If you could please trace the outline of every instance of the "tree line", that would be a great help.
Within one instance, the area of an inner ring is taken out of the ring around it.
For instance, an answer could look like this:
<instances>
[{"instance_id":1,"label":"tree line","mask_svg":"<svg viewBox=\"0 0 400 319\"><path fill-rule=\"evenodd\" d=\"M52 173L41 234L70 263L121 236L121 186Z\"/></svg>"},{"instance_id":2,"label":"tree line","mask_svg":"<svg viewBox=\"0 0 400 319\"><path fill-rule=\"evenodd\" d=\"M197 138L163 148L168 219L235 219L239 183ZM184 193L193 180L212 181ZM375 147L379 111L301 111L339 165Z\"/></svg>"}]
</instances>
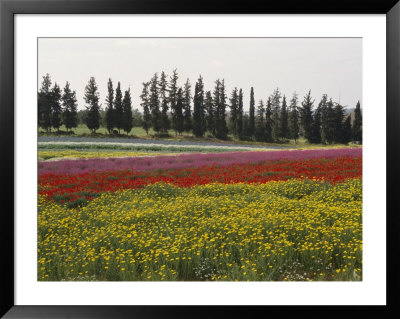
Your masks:
<instances>
[{"instance_id":1,"label":"tree line","mask_svg":"<svg viewBox=\"0 0 400 319\"><path fill-rule=\"evenodd\" d=\"M163 70L160 74L155 73L149 81L143 82L140 96L142 111L140 123L148 135L151 128L158 136L167 135L170 128L179 136L185 132L192 133L197 137L203 137L208 134L220 139L226 139L230 133L239 140L253 140L263 142L285 142L291 139L297 140L302 136L310 143L346 143L352 142L362 143L362 118L360 102L355 106L354 119L345 112L344 105L334 102L325 93L317 104L309 91L300 103L297 93L293 93L290 100L277 89L264 100L259 100L256 106L253 86L250 90L249 113L243 111L243 89L234 87L228 99L226 92L225 79L216 79L213 90L205 91L203 77L200 75L195 84L193 97L191 81L187 79L182 87L178 85L179 74L175 68L169 78ZM43 79L42 85L38 94L39 126L46 130L53 128L58 129L63 123L67 130L77 126L76 93L71 90L67 81L63 94L56 83L51 89L51 81L48 73ZM104 123L109 133L120 133L122 129L128 134L133 127L131 94L129 89L122 93L119 81L114 92L113 83L109 78ZM101 122L98 87L93 76L85 88L86 115L83 121L93 133L100 127Z\"/></svg>"},{"instance_id":2,"label":"tree line","mask_svg":"<svg viewBox=\"0 0 400 319\"><path fill-rule=\"evenodd\" d=\"M67 82L62 92L56 82L53 87L51 87L52 83L50 76L47 74L43 77L43 81L38 93L38 126L48 131L52 128L58 130L64 124L67 130L77 127L78 118L77 115L77 106L76 91L71 91L70 84Z\"/></svg>"},{"instance_id":3,"label":"tree line","mask_svg":"<svg viewBox=\"0 0 400 319\"><path fill-rule=\"evenodd\" d=\"M131 130L134 124L134 118L137 119L137 114L133 114L130 89L126 90L123 97L119 81L114 95L113 84L110 78L108 84L108 95L106 98L106 112L101 109L99 90L94 77L91 77L85 88L84 98L86 105L86 111L77 111L77 105L76 92L70 89L70 85L67 81L63 93L56 82L52 88L52 83L49 73L42 77L44 78L38 93L38 126L49 132L53 128L58 131L63 124L68 131L73 128L77 127L81 120L93 133L97 131L104 122L109 133L120 133L121 129L128 134ZM104 119L102 119L102 113L104 113Z\"/></svg>"}]
</instances>

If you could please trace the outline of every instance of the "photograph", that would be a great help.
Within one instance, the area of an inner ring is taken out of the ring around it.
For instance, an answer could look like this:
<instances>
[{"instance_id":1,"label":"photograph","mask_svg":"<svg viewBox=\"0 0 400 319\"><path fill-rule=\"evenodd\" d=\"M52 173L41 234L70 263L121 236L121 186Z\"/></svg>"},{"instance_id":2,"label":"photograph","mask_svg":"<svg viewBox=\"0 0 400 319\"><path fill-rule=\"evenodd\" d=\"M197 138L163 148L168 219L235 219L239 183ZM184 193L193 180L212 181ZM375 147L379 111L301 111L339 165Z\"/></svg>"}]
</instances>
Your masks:
<instances>
[{"instance_id":1,"label":"photograph","mask_svg":"<svg viewBox=\"0 0 400 319\"><path fill-rule=\"evenodd\" d=\"M324 281L363 281L363 276L363 122L363 39L355 37L284 37L202 38L166 37L116 38L38 37L37 42L37 119L37 154L37 281L277 281Z\"/></svg>"},{"instance_id":2,"label":"photograph","mask_svg":"<svg viewBox=\"0 0 400 319\"><path fill-rule=\"evenodd\" d=\"M290 315L310 317L330 314L343 317L370 316L382 318L399 317L395 268L399 154L400 53L399 0L377 0L253 2L241 6L215 2L96 0L60 0L40 1L0 0L0 108L2 197L3 241L0 318L180 318L237 316L246 318L257 312L270 316Z\"/></svg>"}]
</instances>

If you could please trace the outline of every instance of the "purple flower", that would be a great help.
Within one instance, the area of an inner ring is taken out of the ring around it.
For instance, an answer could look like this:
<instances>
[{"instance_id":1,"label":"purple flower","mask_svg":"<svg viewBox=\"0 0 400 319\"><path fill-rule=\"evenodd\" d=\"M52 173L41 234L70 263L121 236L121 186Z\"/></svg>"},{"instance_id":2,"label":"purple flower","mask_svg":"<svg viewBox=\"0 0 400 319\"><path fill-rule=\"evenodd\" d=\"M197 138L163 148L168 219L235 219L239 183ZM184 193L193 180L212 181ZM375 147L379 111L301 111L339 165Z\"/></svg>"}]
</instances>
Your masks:
<instances>
[{"instance_id":1,"label":"purple flower","mask_svg":"<svg viewBox=\"0 0 400 319\"><path fill-rule=\"evenodd\" d=\"M362 148L345 148L341 149L325 149L303 150L263 151L230 152L218 153L196 153L165 156L143 157L109 158L103 158L71 160L64 160L49 162L39 162L38 167L38 171L39 175L50 173L58 173L69 174L84 173L92 171L123 170L126 169L132 169L138 171L148 171L156 169L172 169L196 167L215 165L227 166L237 164L243 164L251 162L256 163L267 161L275 161L284 159L291 160L298 160L314 158L326 158L362 156Z\"/></svg>"}]
</instances>

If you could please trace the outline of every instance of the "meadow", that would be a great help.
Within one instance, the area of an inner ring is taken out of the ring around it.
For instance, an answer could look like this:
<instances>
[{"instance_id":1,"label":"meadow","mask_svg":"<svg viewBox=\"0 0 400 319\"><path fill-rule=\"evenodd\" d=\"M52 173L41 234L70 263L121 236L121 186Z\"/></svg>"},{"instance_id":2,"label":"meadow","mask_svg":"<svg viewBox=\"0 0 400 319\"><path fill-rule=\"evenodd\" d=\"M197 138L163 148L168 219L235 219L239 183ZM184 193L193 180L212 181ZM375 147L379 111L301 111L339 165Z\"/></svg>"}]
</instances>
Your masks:
<instances>
[{"instance_id":1,"label":"meadow","mask_svg":"<svg viewBox=\"0 0 400 319\"><path fill-rule=\"evenodd\" d=\"M286 150L230 146L225 147L189 145L170 146L106 144L82 144L45 142L39 143L38 184L38 281L47 281L282 281L362 281L362 148L290 149ZM45 152L57 152L58 161L44 160ZM123 156L108 156L111 152Z\"/></svg>"}]
</instances>

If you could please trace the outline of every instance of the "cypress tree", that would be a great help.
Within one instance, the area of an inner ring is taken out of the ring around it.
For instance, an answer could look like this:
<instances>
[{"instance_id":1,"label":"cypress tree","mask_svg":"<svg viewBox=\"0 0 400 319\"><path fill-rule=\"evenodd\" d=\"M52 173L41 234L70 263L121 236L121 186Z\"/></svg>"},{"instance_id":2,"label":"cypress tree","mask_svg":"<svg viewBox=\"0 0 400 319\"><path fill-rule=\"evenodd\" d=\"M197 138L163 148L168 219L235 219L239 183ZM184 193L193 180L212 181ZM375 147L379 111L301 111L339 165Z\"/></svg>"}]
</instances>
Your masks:
<instances>
[{"instance_id":1,"label":"cypress tree","mask_svg":"<svg viewBox=\"0 0 400 319\"><path fill-rule=\"evenodd\" d=\"M243 94L242 89L239 90L238 103L237 121L236 125L239 139L241 139L243 136Z\"/></svg>"},{"instance_id":2,"label":"cypress tree","mask_svg":"<svg viewBox=\"0 0 400 319\"><path fill-rule=\"evenodd\" d=\"M249 133L250 129L249 120L249 116L248 114L244 114L243 116L243 120L242 137L240 138L245 139L249 139Z\"/></svg>"},{"instance_id":3,"label":"cypress tree","mask_svg":"<svg viewBox=\"0 0 400 319\"><path fill-rule=\"evenodd\" d=\"M263 102L261 99L257 108L257 113L255 121L255 137L257 141L265 141L266 133L265 135L266 128L264 118L265 114L264 116L265 111Z\"/></svg>"},{"instance_id":4,"label":"cypress tree","mask_svg":"<svg viewBox=\"0 0 400 319\"><path fill-rule=\"evenodd\" d=\"M206 111L204 103L204 95L205 93L204 88L204 84L202 76L200 74L198 82L199 84L199 91L198 100L201 107L200 106L201 114L201 129L204 136L205 133L207 128L206 119Z\"/></svg>"},{"instance_id":5,"label":"cypress tree","mask_svg":"<svg viewBox=\"0 0 400 319\"><path fill-rule=\"evenodd\" d=\"M63 112L63 122L68 132L69 129L78 127L77 126L77 104L76 93L75 91L71 91L70 86L70 85L67 81L66 84L64 88L64 92L61 99L62 100Z\"/></svg>"},{"instance_id":6,"label":"cypress tree","mask_svg":"<svg viewBox=\"0 0 400 319\"><path fill-rule=\"evenodd\" d=\"M43 92L38 92L38 126L44 129L48 132L51 128L51 110L49 101L45 94L41 93Z\"/></svg>"},{"instance_id":7,"label":"cypress tree","mask_svg":"<svg viewBox=\"0 0 400 319\"><path fill-rule=\"evenodd\" d=\"M220 88L219 97L219 103L217 107L217 118L216 133L216 137L222 139L226 139L227 137L228 129L226 123L226 116L225 112L226 108L226 100L225 85L224 78L220 83L219 90Z\"/></svg>"},{"instance_id":8,"label":"cypress tree","mask_svg":"<svg viewBox=\"0 0 400 319\"><path fill-rule=\"evenodd\" d=\"M55 83L53 88L52 88L50 96L51 98L51 119L52 127L54 127L59 132L59 128L62 124L62 110L60 101L61 99L61 90L59 86Z\"/></svg>"},{"instance_id":9,"label":"cypress tree","mask_svg":"<svg viewBox=\"0 0 400 319\"><path fill-rule=\"evenodd\" d=\"M42 77L43 79L40 89L38 93L38 125L47 131L51 130L51 124L52 126L51 119L52 115L51 106L51 86L52 82L49 74L48 73Z\"/></svg>"},{"instance_id":10,"label":"cypress tree","mask_svg":"<svg viewBox=\"0 0 400 319\"><path fill-rule=\"evenodd\" d=\"M195 86L194 102L193 117L193 132L196 137L203 137L206 130L206 121L204 101L204 86L202 77L200 76Z\"/></svg>"},{"instance_id":11,"label":"cypress tree","mask_svg":"<svg viewBox=\"0 0 400 319\"><path fill-rule=\"evenodd\" d=\"M176 69L174 69L173 72L172 77L171 75L170 80L168 88L169 94L168 99L172 117L172 127L175 131L177 135L177 126L178 128L176 111L177 97L178 87L177 83L178 79L178 74Z\"/></svg>"},{"instance_id":12,"label":"cypress tree","mask_svg":"<svg viewBox=\"0 0 400 319\"><path fill-rule=\"evenodd\" d=\"M122 105L122 93L120 83L119 81L115 92L114 108L113 112L114 116L114 124L117 129L118 129L118 133L120 134L120 131L123 125L122 124L122 118L123 114Z\"/></svg>"},{"instance_id":13,"label":"cypress tree","mask_svg":"<svg viewBox=\"0 0 400 319\"><path fill-rule=\"evenodd\" d=\"M335 112L334 112L332 99L331 99L327 102L325 119L326 125L326 131L325 135L326 141L328 144L332 144L335 140Z\"/></svg>"},{"instance_id":14,"label":"cypress tree","mask_svg":"<svg viewBox=\"0 0 400 319\"><path fill-rule=\"evenodd\" d=\"M106 98L106 127L109 133L112 133L114 126L114 111L113 107L114 99L114 95L113 84L111 78L109 78L108 83L108 94Z\"/></svg>"},{"instance_id":15,"label":"cypress tree","mask_svg":"<svg viewBox=\"0 0 400 319\"><path fill-rule=\"evenodd\" d=\"M184 113L184 131L189 132L193 129L192 125L191 106L191 102L192 98L191 93L191 85L189 79L186 80L184 87L184 100L183 98L184 103L183 107Z\"/></svg>"},{"instance_id":16,"label":"cypress tree","mask_svg":"<svg viewBox=\"0 0 400 319\"><path fill-rule=\"evenodd\" d=\"M343 133L344 110L343 106L339 104L336 104L334 108L334 139L335 143L343 143L344 138Z\"/></svg>"},{"instance_id":17,"label":"cypress tree","mask_svg":"<svg viewBox=\"0 0 400 319\"><path fill-rule=\"evenodd\" d=\"M141 105L143 109L143 113L142 126L148 136L148 132L151 126L151 117L149 103L149 82L146 82L141 84L143 85L142 93L140 97L142 101Z\"/></svg>"},{"instance_id":18,"label":"cypress tree","mask_svg":"<svg viewBox=\"0 0 400 319\"><path fill-rule=\"evenodd\" d=\"M230 115L230 124L233 135L236 137L238 136L237 120L238 106L238 91L236 87L232 92L231 94L230 103L230 110L231 108Z\"/></svg>"},{"instance_id":19,"label":"cypress tree","mask_svg":"<svg viewBox=\"0 0 400 319\"><path fill-rule=\"evenodd\" d=\"M251 87L250 98L249 117L249 136L250 138L254 137L255 133L255 106L254 91L253 87Z\"/></svg>"},{"instance_id":20,"label":"cypress tree","mask_svg":"<svg viewBox=\"0 0 400 319\"><path fill-rule=\"evenodd\" d=\"M183 96L183 92L182 88L179 88L177 93L177 97L175 110L176 128L175 126L176 131L180 136L183 131L184 131L184 127L183 110L184 99Z\"/></svg>"},{"instance_id":21,"label":"cypress tree","mask_svg":"<svg viewBox=\"0 0 400 319\"><path fill-rule=\"evenodd\" d=\"M122 127L124 131L128 134L131 130L133 126L132 119L132 104L130 90L129 88L126 92L125 90L124 97L122 103L123 114L122 119Z\"/></svg>"},{"instance_id":22,"label":"cypress tree","mask_svg":"<svg viewBox=\"0 0 400 319\"><path fill-rule=\"evenodd\" d=\"M350 113L346 118L343 124L343 142L344 144L348 144L351 141L352 137L351 117L350 115Z\"/></svg>"},{"instance_id":23,"label":"cypress tree","mask_svg":"<svg viewBox=\"0 0 400 319\"><path fill-rule=\"evenodd\" d=\"M272 136L274 140L277 140L280 136L281 131L280 128L280 104L281 94L279 90L279 88L276 88L273 93L271 97L272 111L272 120L273 124L272 131Z\"/></svg>"},{"instance_id":24,"label":"cypress tree","mask_svg":"<svg viewBox=\"0 0 400 319\"><path fill-rule=\"evenodd\" d=\"M91 77L86 87L85 86L85 91L84 98L86 103L87 115L85 119L86 125L94 134L100 126L100 107L98 103L99 101L99 94L97 85L94 77Z\"/></svg>"},{"instance_id":25,"label":"cypress tree","mask_svg":"<svg viewBox=\"0 0 400 319\"><path fill-rule=\"evenodd\" d=\"M151 120L153 129L157 134L161 132L162 129L161 118L159 98L158 81L158 75L156 72L150 82L150 90L149 88L150 95L149 104L151 115Z\"/></svg>"},{"instance_id":26,"label":"cypress tree","mask_svg":"<svg viewBox=\"0 0 400 319\"><path fill-rule=\"evenodd\" d=\"M273 141L272 132L273 123L272 116L272 107L271 98L269 97L266 104L265 115L265 141L267 142L271 142Z\"/></svg>"},{"instance_id":27,"label":"cypress tree","mask_svg":"<svg viewBox=\"0 0 400 319\"><path fill-rule=\"evenodd\" d=\"M288 138L289 137L288 122L288 115L286 99L285 94L283 97L281 110L280 115L280 123L279 127L280 131L280 137L284 138Z\"/></svg>"},{"instance_id":28,"label":"cypress tree","mask_svg":"<svg viewBox=\"0 0 400 319\"><path fill-rule=\"evenodd\" d=\"M168 116L168 109L169 109L167 93L167 77L166 75L163 71L160 76L159 87L159 91L161 110L161 130L163 133L167 133L169 128L170 128L170 124Z\"/></svg>"},{"instance_id":29,"label":"cypress tree","mask_svg":"<svg viewBox=\"0 0 400 319\"><path fill-rule=\"evenodd\" d=\"M353 141L357 142L361 144L362 144L362 117L360 105L360 103L358 100L354 113L354 120L352 130L352 135Z\"/></svg>"},{"instance_id":30,"label":"cypress tree","mask_svg":"<svg viewBox=\"0 0 400 319\"><path fill-rule=\"evenodd\" d=\"M40 90L40 92L47 94L49 94L51 91L51 85L52 83L50 75L47 72L46 75L42 77L43 79Z\"/></svg>"},{"instance_id":31,"label":"cypress tree","mask_svg":"<svg viewBox=\"0 0 400 319\"><path fill-rule=\"evenodd\" d=\"M318 107L320 111L320 116L321 126L320 130L321 142L323 143L327 143L327 135L329 134L328 129L328 117L327 104L328 98L327 94L323 94L323 95Z\"/></svg>"},{"instance_id":32,"label":"cypress tree","mask_svg":"<svg viewBox=\"0 0 400 319\"><path fill-rule=\"evenodd\" d=\"M299 137L299 115L297 103L298 99L298 96L295 92L290 102L289 125L290 138L294 139L295 143Z\"/></svg>"},{"instance_id":33,"label":"cypress tree","mask_svg":"<svg viewBox=\"0 0 400 319\"><path fill-rule=\"evenodd\" d=\"M304 98L303 102L301 103L302 105L300 116L301 124L304 132L304 136L307 140L307 141L311 142L312 138L312 124L313 120L312 113L312 108L314 101L311 97L311 89Z\"/></svg>"},{"instance_id":34,"label":"cypress tree","mask_svg":"<svg viewBox=\"0 0 400 319\"><path fill-rule=\"evenodd\" d=\"M207 130L212 134L216 133L215 132L214 127L214 112L212 96L210 91L207 91L205 95L205 100L206 120L206 130Z\"/></svg>"},{"instance_id":35,"label":"cypress tree","mask_svg":"<svg viewBox=\"0 0 400 319\"><path fill-rule=\"evenodd\" d=\"M214 136L217 136L217 127L219 123L219 115L220 95L220 89L221 83L219 79L218 78L215 82L215 86L213 94L213 108L214 112L213 113L213 117L212 132Z\"/></svg>"},{"instance_id":36,"label":"cypress tree","mask_svg":"<svg viewBox=\"0 0 400 319\"><path fill-rule=\"evenodd\" d=\"M321 111L322 106L320 102L319 104L313 115L312 129L311 142L314 143L321 143L321 115L322 109Z\"/></svg>"}]
</instances>

